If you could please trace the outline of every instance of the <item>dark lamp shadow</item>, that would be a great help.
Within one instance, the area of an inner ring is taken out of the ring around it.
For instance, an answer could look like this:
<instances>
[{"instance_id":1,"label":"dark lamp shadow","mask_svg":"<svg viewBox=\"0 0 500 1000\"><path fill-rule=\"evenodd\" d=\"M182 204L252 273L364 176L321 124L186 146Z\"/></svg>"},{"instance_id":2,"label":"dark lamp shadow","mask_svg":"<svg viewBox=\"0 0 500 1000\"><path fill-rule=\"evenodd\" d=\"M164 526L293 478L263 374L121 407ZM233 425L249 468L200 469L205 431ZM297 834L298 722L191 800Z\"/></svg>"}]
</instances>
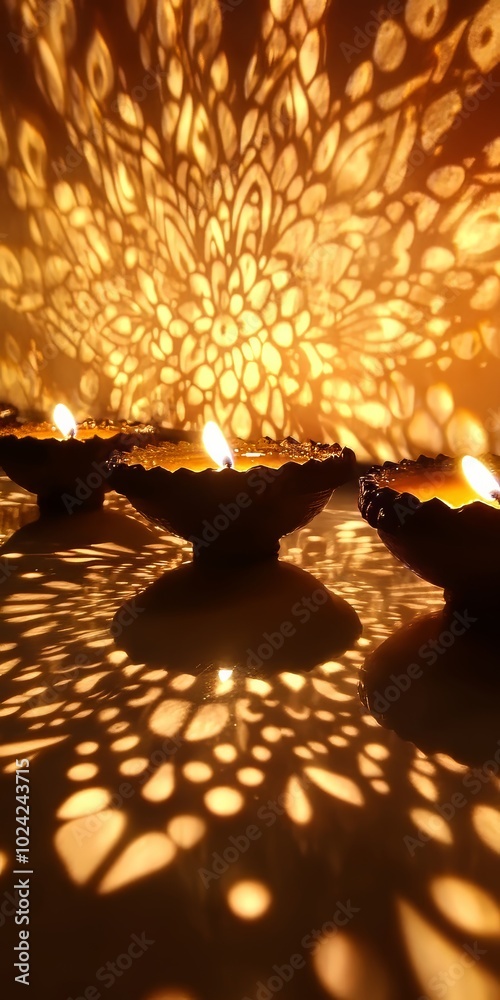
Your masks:
<instances>
[{"instance_id":1,"label":"dark lamp shadow","mask_svg":"<svg viewBox=\"0 0 500 1000\"><path fill-rule=\"evenodd\" d=\"M360 619L347 602L330 592L312 575L294 566L271 559L263 562L231 570L190 564L168 572L130 602L124 604L115 617L111 631L118 646L126 651L133 661L160 665L184 672L197 672L210 664L243 666L251 672L272 672L284 670L307 670L349 649L361 633Z\"/></svg>"},{"instance_id":2,"label":"dark lamp shadow","mask_svg":"<svg viewBox=\"0 0 500 1000\"><path fill-rule=\"evenodd\" d=\"M445 610L419 618L396 632L369 656L361 673L360 694L362 701L383 726L394 731L401 737L414 743L426 753L442 752L465 764L472 765L483 764L497 752L500 761L500 664L498 633L491 621L485 623L464 611L451 613Z\"/></svg>"},{"instance_id":3,"label":"dark lamp shadow","mask_svg":"<svg viewBox=\"0 0 500 1000\"><path fill-rule=\"evenodd\" d=\"M134 517L111 510L101 509L95 511L83 512L74 517L68 516L43 516L22 526L2 546L0 553L16 552L25 555L44 553L53 553L76 548L85 548L91 545L110 543L129 549L139 550L155 541L156 533Z\"/></svg>"}]
</instances>

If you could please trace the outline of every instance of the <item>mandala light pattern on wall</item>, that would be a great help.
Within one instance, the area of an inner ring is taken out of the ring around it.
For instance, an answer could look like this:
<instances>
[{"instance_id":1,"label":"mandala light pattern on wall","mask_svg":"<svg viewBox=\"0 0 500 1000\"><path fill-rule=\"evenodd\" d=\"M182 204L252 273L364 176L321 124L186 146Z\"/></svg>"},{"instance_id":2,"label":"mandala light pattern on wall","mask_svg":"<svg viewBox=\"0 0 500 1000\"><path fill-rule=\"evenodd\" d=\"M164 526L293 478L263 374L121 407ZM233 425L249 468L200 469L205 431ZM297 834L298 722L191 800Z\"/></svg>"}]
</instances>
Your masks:
<instances>
[{"instance_id":1,"label":"mandala light pattern on wall","mask_svg":"<svg viewBox=\"0 0 500 1000\"><path fill-rule=\"evenodd\" d=\"M39 3L4 0L1 9L3 45L0 165L5 175L1 198L0 293L4 362L0 392L24 411L47 410L64 398L79 416L153 417L192 429L213 418L234 434L338 438L365 456L384 459L422 450L477 451L500 444L500 413L495 409L499 367L500 139L496 137L500 12L497 2L449 4L444 0L393 0L375 20L372 5L322 0L270 0L259 4L197 0L122 0L108 11L68 0L41 9Z\"/></svg>"}]
</instances>

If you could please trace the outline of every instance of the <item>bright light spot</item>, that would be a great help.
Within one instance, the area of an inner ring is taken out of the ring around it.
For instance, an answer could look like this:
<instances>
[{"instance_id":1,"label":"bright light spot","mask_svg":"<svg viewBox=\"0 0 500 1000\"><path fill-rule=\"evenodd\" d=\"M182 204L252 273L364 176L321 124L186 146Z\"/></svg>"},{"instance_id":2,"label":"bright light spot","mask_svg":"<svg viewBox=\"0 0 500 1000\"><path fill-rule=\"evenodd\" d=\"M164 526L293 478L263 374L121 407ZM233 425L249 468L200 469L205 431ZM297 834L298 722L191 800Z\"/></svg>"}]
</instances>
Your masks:
<instances>
[{"instance_id":1,"label":"bright light spot","mask_svg":"<svg viewBox=\"0 0 500 1000\"><path fill-rule=\"evenodd\" d=\"M306 682L305 678L300 675L289 672L284 672L279 675L279 678L284 685L293 691L300 691Z\"/></svg>"},{"instance_id":2,"label":"bright light spot","mask_svg":"<svg viewBox=\"0 0 500 1000\"><path fill-rule=\"evenodd\" d=\"M344 932L334 930L321 939L314 953L314 965L321 984L337 1000L376 1000L387 1000L392 995L386 971L372 949Z\"/></svg>"},{"instance_id":3,"label":"bright light spot","mask_svg":"<svg viewBox=\"0 0 500 1000\"><path fill-rule=\"evenodd\" d=\"M316 767L306 767L305 772L308 778L316 784L321 789L333 797L348 803L359 806L363 805L364 801L363 795L357 785L350 778Z\"/></svg>"},{"instance_id":4,"label":"bright light spot","mask_svg":"<svg viewBox=\"0 0 500 1000\"><path fill-rule=\"evenodd\" d=\"M136 746L139 742L139 738L134 735L130 735L121 738L115 741L111 745L111 749L118 753L122 753L127 751L131 749Z\"/></svg>"},{"instance_id":5,"label":"bright light spot","mask_svg":"<svg viewBox=\"0 0 500 1000\"><path fill-rule=\"evenodd\" d=\"M106 722L111 720L119 714L119 708L109 708L101 711L98 715L99 721ZM105 671L101 673L92 675L89 683L88 679L84 679L75 686L77 690L80 684L83 690L88 690L90 686L94 683L101 677L108 676Z\"/></svg>"},{"instance_id":6,"label":"bright light spot","mask_svg":"<svg viewBox=\"0 0 500 1000\"><path fill-rule=\"evenodd\" d=\"M328 736L328 741L331 745L339 747L344 747L348 746L348 741L345 737L335 734L329 737Z\"/></svg>"},{"instance_id":7,"label":"bright light spot","mask_svg":"<svg viewBox=\"0 0 500 1000\"><path fill-rule=\"evenodd\" d=\"M428 811L430 810L417 808L410 811L410 816L412 820L419 829L433 839L445 844L452 844L453 838L448 823L436 812Z\"/></svg>"},{"instance_id":8,"label":"bright light spot","mask_svg":"<svg viewBox=\"0 0 500 1000\"><path fill-rule=\"evenodd\" d=\"M421 989L426 992L431 982L448 973L453 979L450 995L456 1000L494 1000L498 995L498 978L490 973L484 962L470 962L469 955L464 957L464 946L461 940L455 941L434 926L414 907L405 900L401 899L398 904L402 932L409 958Z\"/></svg>"},{"instance_id":9,"label":"bright light spot","mask_svg":"<svg viewBox=\"0 0 500 1000\"><path fill-rule=\"evenodd\" d=\"M125 775L132 776L142 773L148 765L148 760L144 757L136 757L127 759L121 762L119 766L120 773Z\"/></svg>"},{"instance_id":10,"label":"bright light spot","mask_svg":"<svg viewBox=\"0 0 500 1000\"><path fill-rule=\"evenodd\" d=\"M175 784L174 773L174 767L172 763L168 762L159 766L152 776L147 782L142 789L142 795L147 801L154 802L159 802L167 800L173 792Z\"/></svg>"},{"instance_id":11,"label":"bright light spot","mask_svg":"<svg viewBox=\"0 0 500 1000\"><path fill-rule=\"evenodd\" d=\"M389 755L389 750L382 745L374 743L376 744L367 744L365 747L365 753L370 757L375 760L382 760L386 759Z\"/></svg>"},{"instance_id":12,"label":"bright light spot","mask_svg":"<svg viewBox=\"0 0 500 1000\"><path fill-rule=\"evenodd\" d=\"M194 783L200 783L209 780L212 776L213 772L211 767L204 762L198 761L192 761L187 763L186 763L183 769L184 776L190 781Z\"/></svg>"},{"instance_id":13,"label":"bright light spot","mask_svg":"<svg viewBox=\"0 0 500 1000\"><path fill-rule=\"evenodd\" d=\"M204 447L210 457L220 468L227 467L233 467L234 464L232 452L222 432L217 424L210 420L204 427L202 438Z\"/></svg>"},{"instance_id":14,"label":"bright light spot","mask_svg":"<svg viewBox=\"0 0 500 1000\"><path fill-rule=\"evenodd\" d=\"M125 850L104 878L99 887L99 893L105 893L110 892L159 870L169 864L177 853L175 845L166 835L158 832L150 832L138 838L129 846Z\"/></svg>"},{"instance_id":15,"label":"bright light spot","mask_svg":"<svg viewBox=\"0 0 500 1000\"><path fill-rule=\"evenodd\" d=\"M97 774L98 770L97 766L94 764L89 762L75 765L69 769L67 775L71 780L80 781L91 779Z\"/></svg>"},{"instance_id":16,"label":"bright light spot","mask_svg":"<svg viewBox=\"0 0 500 1000\"><path fill-rule=\"evenodd\" d=\"M267 726L262 729L261 734L264 739L268 742L274 743L279 741L282 737L282 729L276 726Z\"/></svg>"},{"instance_id":17,"label":"bright light spot","mask_svg":"<svg viewBox=\"0 0 500 1000\"><path fill-rule=\"evenodd\" d=\"M105 813L74 819L62 826L57 832L54 839L56 849L70 877L79 885L85 884L100 866L122 835L126 824L126 819L122 811L108 810Z\"/></svg>"},{"instance_id":18,"label":"bright light spot","mask_svg":"<svg viewBox=\"0 0 500 1000\"><path fill-rule=\"evenodd\" d=\"M455 773L464 773L468 770L467 765L461 764L445 754L435 754L434 759L436 762L448 770Z\"/></svg>"},{"instance_id":19,"label":"bright light spot","mask_svg":"<svg viewBox=\"0 0 500 1000\"><path fill-rule=\"evenodd\" d=\"M185 691L189 689L195 682L196 678L193 676L185 674L180 674L170 679L169 684L170 688L176 691Z\"/></svg>"},{"instance_id":20,"label":"bright light spot","mask_svg":"<svg viewBox=\"0 0 500 1000\"><path fill-rule=\"evenodd\" d=\"M447 876L434 878L430 888L431 894L437 906L448 919L463 931L473 934L492 935L499 936L500 930L500 910L497 903L489 893L473 883L457 877Z\"/></svg>"},{"instance_id":21,"label":"bright light spot","mask_svg":"<svg viewBox=\"0 0 500 1000\"><path fill-rule=\"evenodd\" d=\"M106 789L97 787L82 790L75 793L68 798L61 806L57 812L58 819L71 819L93 814L105 810L111 799L111 793Z\"/></svg>"},{"instance_id":22,"label":"bright light spot","mask_svg":"<svg viewBox=\"0 0 500 1000\"><path fill-rule=\"evenodd\" d=\"M98 744L95 742L88 741L78 744L76 748L76 752L80 755L88 755L94 753L98 750Z\"/></svg>"},{"instance_id":23,"label":"bright light spot","mask_svg":"<svg viewBox=\"0 0 500 1000\"><path fill-rule=\"evenodd\" d=\"M437 769L435 765L432 761L425 759L416 759L413 764L413 770L427 775L434 775Z\"/></svg>"},{"instance_id":24,"label":"bright light spot","mask_svg":"<svg viewBox=\"0 0 500 1000\"><path fill-rule=\"evenodd\" d=\"M244 803L243 797L239 791L228 786L220 786L211 789L205 794L204 800L207 807L214 815L232 815L240 811Z\"/></svg>"},{"instance_id":25,"label":"bright light spot","mask_svg":"<svg viewBox=\"0 0 500 1000\"><path fill-rule=\"evenodd\" d=\"M221 682L225 682L231 679L233 674L233 669L225 668L221 668L218 672L218 677Z\"/></svg>"},{"instance_id":26,"label":"bright light spot","mask_svg":"<svg viewBox=\"0 0 500 1000\"><path fill-rule=\"evenodd\" d=\"M410 782L413 786L420 794L423 797L433 802L437 801L438 797L438 790L434 782L428 777L417 772L410 772L409 777Z\"/></svg>"},{"instance_id":27,"label":"bright light spot","mask_svg":"<svg viewBox=\"0 0 500 1000\"><path fill-rule=\"evenodd\" d=\"M264 773L259 769L252 767L245 767L237 771L237 778L242 784L253 787L261 784L264 779Z\"/></svg>"},{"instance_id":28,"label":"bright light spot","mask_svg":"<svg viewBox=\"0 0 500 1000\"><path fill-rule=\"evenodd\" d=\"M246 683L246 689L248 692L264 698L268 696L272 691L272 686L268 682L258 678L247 678Z\"/></svg>"},{"instance_id":29,"label":"bright light spot","mask_svg":"<svg viewBox=\"0 0 500 1000\"><path fill-rule=\"evenodd\" d=\"M387 794L390 792L390 788L389 784L385 781L381 779L371 779L371 785L374 790L375 791L380 794Z\"/></svg>"},{"instance_id":30,"label":"bright light spot","mask_svg":"<svg viewBox=\"0 0 500 1000\"><path fill-rule=\"evenodd\" d=\"M3 872L6 866L8 858L7 857L6 853L2 851L0 851L0 874Z\"/></svg>"},{"instance_id":31,"label":"bright light spot","mask_svg":"<svg viewBox=\"0 0 500 1000\"><path fill-rule=\"evenodd\" d=\"M191 707L190 702L178 699L167 699L159 704L153 711L149 723L151 731L157 735L165 737L172 737L179 731Z\"/></svg>"},{"instance_id":32,"label":"bright light spot","mask_svg":"<svg viewBox=\"0 0 500 1000\"><path fill-rule=\"evenodd\" d=\"M374 761L366 757L363 753L358 753L357 759L359 770L362 776L369 778L376 778L382 776L383 772L379 765Z\"/></svg>"},{"instance_id":33,"label":"bright light spot","mask_svg":"<svg viewBox=\"0 0 500 1000\"><path fill-rule=\"evenodd\" d=\"M59 737L42 739L28 740L23 743L9 743L0 745L0 757L18 757L25 756L47 747L52 746L66 739L65 735Z\"/></svg>"},{"instance_id":34,"label":"bright light spot","mask_svg":"<svg viewBox=\"0 0 500 1000\"><path fill-rule=\"evenodd\" d=\"M484 464L477 459L471 456L466 456L461 459L462 470L468 482L472 487L483 499L490 500L495 499L495 494L498 494L500 490L500 484Z\"/></svg>"},{"instance_id":35,"label":"bright light spot","mask_svg":"<svg viewBox=\"0 0 500 1000\"><path fill-rule=\"evenodd\" d=\"M72 413L64 404L57 404L53 412L53 421L57 428L64 438L75 437L77 430L77 426Z\"/></svg>"},{"instance_id":36,"label":"bright light spot","mask_svg":"<svg viewBox=\"0 0 500 1000\"><path fill-rule=\"evenodd\" d=\"M478 805L474 807L473 816L473 824L477 833L483 842L493 851L497 854L500 854L500 810L494 808L486 805Z\"/></svg>"},{"instance_id":37,"label":"bright light spot","mask_svg":"<svg viewBox=\"0 0 500 1000\"><path fill-rule=\"evenodd\" d=\"M227 895L227 901L230 908L234 914L242 919L249 920L259 919L268 909L270 905L272 897L268 889L263 883L252 880L246 880L237 883L231 887Z\"/></svg>"},{"instance_id":38,"label":"bright light spot","mask_svg":"<svg viewBox=\"0 0 500 1000\"><path fill-rule=\"evenodd\" d=\"M229 716L229 709L227 705L214 702L199 707L186 730L184 736L187 741L207 740L219 734L226 726Z\"/></svg>"},{"instance_id":39,"label":"bright light spot","mask_svg":"<svg viewBox=\"0 0 500 1000\"><path fill-rule=\"evenodd\" d=\"M292 821L300 825L308 824L311 821L313 813L309 800L298 777L293 774L287 783L285 808L288 815Z\"/></svg>"},{"instance_id":40,"label":"bright light spot","mask_svg":"<svg viewBox=\"0 0 500 1000\"><path fill-rule=\"evenodd\" d=\"M341 672L345 669L342 664L337 661L325 661L320 667L322 672L329 675L334 673Z\"/></svg>"},{"instance_id":41,"label":"bright light spot","mask_svg":"<svg viewBox=\"0 0 500 1000\"><path fill-rule=\"evenodd\" d=\"M171 820L167 827L167 831L168 835L178 848L185 849L191 849L203 836L206 829L206 825L202 819L196 816L190 815L180 815Z\"/></svg>"},{"instance_id":42,"label":"bright light spot","mask_svg":"<svg viewBox=\"0 0 500 1000\"><path fill-rule=\"evenodd\" d=\"M214 748L213 752L215 757L222 762L229 763L235 760L237 756L237 752L235 747L231 744L222 744Z\"/></svg>"}]
</instances>

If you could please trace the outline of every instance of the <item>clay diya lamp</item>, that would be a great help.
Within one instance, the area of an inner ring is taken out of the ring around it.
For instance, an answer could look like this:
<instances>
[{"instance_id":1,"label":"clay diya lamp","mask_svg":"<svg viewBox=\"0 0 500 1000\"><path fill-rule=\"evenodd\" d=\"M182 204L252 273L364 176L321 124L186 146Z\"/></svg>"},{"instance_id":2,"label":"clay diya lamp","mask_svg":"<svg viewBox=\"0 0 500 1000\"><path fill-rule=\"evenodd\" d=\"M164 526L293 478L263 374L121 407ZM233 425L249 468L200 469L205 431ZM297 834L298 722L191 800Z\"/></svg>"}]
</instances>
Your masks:
<instances>
[{"instance_id":1,"label":"clay diya lamp","mask_svg":"<svg viewBox=\"0 0 500 1000\"><path fill-rule=\"evenodd\" d=\"M398 464L388 462L381 466L374 466L360 481L359 510L392 553L404 564L426 580L444 590L447 603L461 607L496 607L500 602L500 457L492 455L486 456L482 462L469 456L460 459L439 455L436 459L420 456L416 461L404 460Z\"/></svg>"},{"instance_id":2,"label":"clay diya lamp","mask_svg":"<svg viewBox=\"0 0 500 1000\"><path fill-rule=\"evenodd\" d=\"M90 419L77 425L68 407L58 403L54 411L54 423L25 424L0 430L0 465L8 477L23 488L35 494L42 513L65 513L70 514L100 507L109 488L109 458L142 443L157 439L153 428L122 424L114 424L108 421L98 423Z\"/></svg>"},{"instance_id":3,"label":"clay diya lamp","mask_svg":"<svg viewBox=\"0 0 500 1000\"><path fill-rule=\"evenodd\" d=\"M305 525L324 508L336 488L354 476L355 457L352 451L337 444L300 443L290 438L277 442L265 437L252 443L237 441L230 448L216 424L208 423L203 434L203 447L185 443L161 445L132 450L114 469L110 481L113 489L127 497L136 510L164 529L191 542L195 558L237 561L277 555L281 537Z\"/></svg>"}]
</instances>

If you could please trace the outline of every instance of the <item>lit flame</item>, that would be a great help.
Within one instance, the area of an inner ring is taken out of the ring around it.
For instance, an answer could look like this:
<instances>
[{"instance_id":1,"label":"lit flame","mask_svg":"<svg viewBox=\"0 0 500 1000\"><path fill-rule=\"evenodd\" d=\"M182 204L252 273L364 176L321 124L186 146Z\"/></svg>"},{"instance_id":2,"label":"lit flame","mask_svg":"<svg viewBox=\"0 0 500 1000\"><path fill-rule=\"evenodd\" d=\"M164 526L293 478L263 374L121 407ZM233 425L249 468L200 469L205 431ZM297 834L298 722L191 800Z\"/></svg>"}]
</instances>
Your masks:
<instances>
[{"instance_id":1,"label":"lit flame","mask_svg":"<svg viewBox=\"0 0 500 1000\"><path fill-rule=\"evenodd\" d=\"M77 427L76 423L72 414L68 407L63 404L57 404L53 413L53 421L64 438L74 437L76 435Z\"/></svg>"},{"instance_id":2,"label":"lit flame","mask_svg":"<svg viewBox=\"0 0 500 1000\"><path fill-rule=\"evenodd\" d=\"M202 437L204 447L208 454L212 459L220 468L227 467L232 468L234 463L231 450L220 429L215 422L209 421L204 428Z\"/></svg>"},{"instance_id":3,"label":"lit flame","mask_svg":"<svg viewBox=\"0 0 500 1000\"><path fill-rule=\"evenodd\" d=\"M490 501L499 497L500 493L500 485L498 481L482 462L475 458L470 456L464 456L461 461L463 472L468 482L472 487L482 498Z\"/></svg>"},{"instance_id":4,"label":"lit flame","mask_svg":"<svg viewBox=\"0 0 500 1000\"><path fill-rule=\"evenodd\" d=\"M229 668L220 668L218 671L218 677L221 682L226 682L230 680L233 674L233 669Z\"/></svg>"}]
</instances>

